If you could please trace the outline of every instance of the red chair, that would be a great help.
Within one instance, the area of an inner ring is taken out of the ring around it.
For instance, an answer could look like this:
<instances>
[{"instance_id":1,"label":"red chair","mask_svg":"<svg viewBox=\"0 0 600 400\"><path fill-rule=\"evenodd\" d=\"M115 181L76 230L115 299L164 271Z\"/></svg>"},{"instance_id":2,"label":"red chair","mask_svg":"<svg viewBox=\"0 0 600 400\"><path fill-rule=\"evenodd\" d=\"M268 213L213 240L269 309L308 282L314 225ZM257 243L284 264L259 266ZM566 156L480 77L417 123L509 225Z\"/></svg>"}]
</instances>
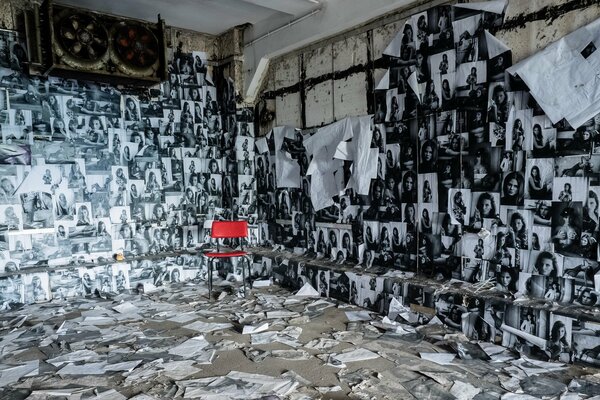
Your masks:
<instances>
[{"instance_id":1,"label":"red chair","mask_svg":"<svg viewBox=\"0 0 600 400\"><path fill-rule=\"evenodd\" d=\"M241 250L220 251L219 239L230 238L228 239L241 238L248 238L248 226L247 221L213 221L211 231L211 238L217 239L217 247L216 251L205 252L204 255L210 259L208 272L209 288L209 299L212 298L212 273L215 259L223 258L242 257L247 264L249 271L250 269L250 264L247 257L248 253L241 248ZM242 265L242 272L244 288L244 297L246 294L246 278L245 269Z\"/></svg>"}]
</instances>

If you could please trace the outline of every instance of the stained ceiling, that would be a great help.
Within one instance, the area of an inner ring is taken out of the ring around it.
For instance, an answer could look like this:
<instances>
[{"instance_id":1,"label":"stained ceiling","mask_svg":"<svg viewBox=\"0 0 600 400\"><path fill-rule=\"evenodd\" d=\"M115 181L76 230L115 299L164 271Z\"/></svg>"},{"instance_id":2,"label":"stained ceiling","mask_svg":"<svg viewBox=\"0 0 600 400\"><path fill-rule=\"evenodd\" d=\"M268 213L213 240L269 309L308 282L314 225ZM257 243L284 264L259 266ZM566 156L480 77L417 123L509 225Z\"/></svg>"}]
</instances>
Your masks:
<instances>
[{"instance_id":1,"label":"stained ceiling","mask_svg":"<svg viewBox=\"0 0 600 400\"><path fill-rule=\"evenodd\" d=\"M189 29L215 35L222 33L235 26L247 23L258 24L262 22L278 20L285 23L308 13L319 6L324 0L100 0L59 0L60 3L89 9L100 12L108 13L155 22L159 13L168 25Z\"/></svg>"}]
</instances>

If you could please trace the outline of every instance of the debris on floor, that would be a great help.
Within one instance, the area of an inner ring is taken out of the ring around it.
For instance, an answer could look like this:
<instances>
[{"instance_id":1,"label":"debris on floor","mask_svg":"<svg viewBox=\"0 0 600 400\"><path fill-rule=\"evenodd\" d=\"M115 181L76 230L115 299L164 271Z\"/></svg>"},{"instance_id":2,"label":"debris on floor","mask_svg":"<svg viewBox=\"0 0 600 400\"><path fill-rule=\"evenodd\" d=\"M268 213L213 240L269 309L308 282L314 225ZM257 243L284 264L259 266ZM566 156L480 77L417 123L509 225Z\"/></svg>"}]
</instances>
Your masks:
<instances>
[{"instance_id":1,"label":"debris on floor","mask_svg":"<svg viewBox=\"0 0 600 400\"><path fill-rule=\"evenodd\" d=\"M484 342L476 343L436 323L415 327L408 324L410 309L398 310L398 317L393 320L331 299L296 296L278 286L255 288L246 298L228 295L219 300L208 301L206 287L181 283L143 294L120 294L110 299L87 299L55 300L49 303L28 305L24 314L17 310L2 314L0 321L0 397L15 399L177 399L295 399L476 399L590 399L600 392L600 369L529 359L500 346Z\"/></svg>"}]
</instances>

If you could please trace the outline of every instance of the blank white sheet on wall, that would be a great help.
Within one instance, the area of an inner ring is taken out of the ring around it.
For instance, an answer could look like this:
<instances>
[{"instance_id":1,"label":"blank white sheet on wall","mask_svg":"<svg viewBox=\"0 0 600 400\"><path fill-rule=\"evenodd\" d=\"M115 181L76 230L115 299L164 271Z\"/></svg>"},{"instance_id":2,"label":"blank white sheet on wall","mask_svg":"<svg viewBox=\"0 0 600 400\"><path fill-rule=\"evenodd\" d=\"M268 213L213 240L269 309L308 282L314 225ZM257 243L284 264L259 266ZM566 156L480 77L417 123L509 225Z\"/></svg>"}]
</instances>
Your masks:
<instances>
[{"instance_id":1,"label":"blank white sheet on wall","mask_svg":"<svg viewBox=\"0 0 600 400\"><path fill-rule=\"evenodd\" d=\"M532 95L554 124L565 118L572 127L576 129L600 112L600 53L597 49L600 45L600 18L551 44L541 51L509 68L508 72L513 75L518 75L527 85Z\"/></svg>"},{"instance_id":2,"label":"blank white sheet on wall","mask_svg":"<svg viewBox=\"0 0 600 400\"><path fill-rule=\"evenodd\" d=\"M290 126L282 126L273 128L275 147L276 177L276 183L278 188L300 188L300 167L297 160L293 159L290 154L281 148L285 138L294 139L296 135L296 129Z\"/></svg>"}]
</instances>

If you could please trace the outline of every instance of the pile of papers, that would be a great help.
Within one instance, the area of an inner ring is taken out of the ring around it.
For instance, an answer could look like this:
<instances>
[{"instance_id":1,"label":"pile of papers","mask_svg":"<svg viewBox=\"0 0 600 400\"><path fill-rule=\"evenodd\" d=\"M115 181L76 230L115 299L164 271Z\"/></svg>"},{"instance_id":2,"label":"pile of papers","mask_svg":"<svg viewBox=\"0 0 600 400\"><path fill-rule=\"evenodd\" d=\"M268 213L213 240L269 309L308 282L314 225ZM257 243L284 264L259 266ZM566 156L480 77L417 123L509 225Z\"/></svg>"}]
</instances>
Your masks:
<instances>
[{"instance_id":1,"label":"pile of papers","mask_svg":"<svg viewBox=\"0 0 600 400\"><path fill-rule=\"evenodd\" d=\"M277 285L256 289L246 298L226 296L220 301L208 301L205 288L191 285L174 285L146 295L120 295L112 299L84 299L29 305L26 314L14 311L2 315L0 335L0 398L140 400L169 398L236 399L315 399L336 396L340 398L411 399L431 398L440 399L537 399L548 398L577 399L594 398L591 394L600 387L600 379L591 368L584 373L564 364L542 362L518 356L495 344L471 342L457 334L442 334L438 323L416 329L403 319L410 311L397 306L392 308L395 314L384 317L334 300L293 294Z\"/></svg>"}]
</instances>

